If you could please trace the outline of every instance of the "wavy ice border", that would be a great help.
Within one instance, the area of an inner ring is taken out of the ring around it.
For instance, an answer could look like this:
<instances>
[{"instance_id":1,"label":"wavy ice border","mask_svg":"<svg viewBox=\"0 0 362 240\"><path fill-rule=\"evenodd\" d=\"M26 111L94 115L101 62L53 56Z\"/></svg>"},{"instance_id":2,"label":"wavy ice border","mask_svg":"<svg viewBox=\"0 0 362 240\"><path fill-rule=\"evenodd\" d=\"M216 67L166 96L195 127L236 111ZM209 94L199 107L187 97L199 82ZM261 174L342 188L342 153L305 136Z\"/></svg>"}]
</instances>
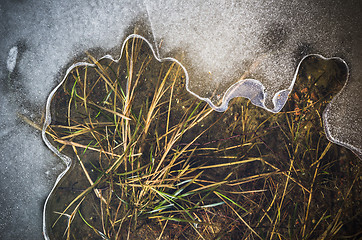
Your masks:
<instances>
[{"instance_id":1,"label":"wavy ice border","mask_svg":"<svg viewBox=\"0 0 362 240\"><path fill-rule=\"evenodd\" d=\"M170 57L162 58L159 56L158 51L155 51L151 43L143 36L136 34L131 34L123 42L119 58L115 60L111 55L106 55L98 60L108 59L118 63L121 59L125 45L129 39L134 38L141 39L148 44L154 56L159 62L172 61L177 63L184 70L186 82L186 90L191 94L199 99L208 103L215 111L222 112L226 111L231 100L236 97L243 97L249 99L253 104L273 113L277 113L283 108L294 85L301 64L306 57L315 56L322 58L324 60L329 60L333 59L338 60L344 63L347 69L347 78L344 85L340 91L336 96L344 89L348 80L349 72L348 66L344 60L338 57L326 58L318 54L310 54L303 57L300 61L296 69L291 85L286 89L278 91L274 96L272 100L274 108L270 109L265 106L265 99L266 97L265 88L260 81L253 79L248 79L240 80L229 87L224 94L222 98L222 102L220 106L216 106L209 98L204 98L193 92L189 88L189 77L186 68L176 59ZM64 77L60 83L52 90L47 99L46 106L45 120L42 131L42 136L43 140L50 150L63 160L66 165L66 169L58 176L50 192L45 201L43 211L43 233L46 240L50 239L47 231L46 222L46 211L50 197L61 179L67 173L71 166L72 160L67 156L59 152L49 141L46 136L46 130L51 122L50 106L52 98L55 93L65 81L69 73L75 68L81 66L89 66L94 67L97 65L84 62L79 62L72 65L68 68ZM338 144L359 152L359 149L346 143L344 143L332 137L326 123L326 114L329 104L328 105L323 114L323 120L327 137L331 141Z\"/></svg>"}]
</instances>

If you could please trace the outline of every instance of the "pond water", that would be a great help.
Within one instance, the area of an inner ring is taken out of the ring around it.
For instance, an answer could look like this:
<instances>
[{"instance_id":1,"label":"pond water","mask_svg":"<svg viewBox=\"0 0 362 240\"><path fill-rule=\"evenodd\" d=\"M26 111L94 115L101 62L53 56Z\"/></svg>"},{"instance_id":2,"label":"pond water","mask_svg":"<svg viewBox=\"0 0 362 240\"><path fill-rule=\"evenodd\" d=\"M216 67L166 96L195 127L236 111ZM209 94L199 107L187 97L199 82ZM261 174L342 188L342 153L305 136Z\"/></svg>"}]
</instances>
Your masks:
<instances>
[{"instance_id":1,"label":"pond water","mask_svg":"<svg viewBox=\"0 0 362 240\"><path fill-rule=\"evenodd\" d=\"M302 62L295 87L281 113L274 114L252 105L247 99L234 99L224 113L215 112L204 102L196 98L186 90L187 83L185 73L179 64L172 61L161 62L155 59L148 43L138 36L133 36L124 43L120 59L116 60L106 57L98 61L90 55L88 62L72 65L62 83L53 91L49 99L47 116L49 124L43 133L48 146L67 163L68 169L47 200L45 211L45 231L48 239L157 239L192 239L198 235L204 238L241 239L250 237L269 238L275 234L294 238L301 236L316 238L325 234L329 236L342 236L357 231L358 220L345 224L336 232L328 230L333 223L359 217L350 206L358 207L360 181L355 182L359 175L359 167L351 171L346 169L346 161L355 166L360 166L360 160L346 149L329 142L325 136L322 115L323 110L344 85L347 75L347 69L344 62L337 59L329 60L311 55Z\"/></svg>"}]
</instances>

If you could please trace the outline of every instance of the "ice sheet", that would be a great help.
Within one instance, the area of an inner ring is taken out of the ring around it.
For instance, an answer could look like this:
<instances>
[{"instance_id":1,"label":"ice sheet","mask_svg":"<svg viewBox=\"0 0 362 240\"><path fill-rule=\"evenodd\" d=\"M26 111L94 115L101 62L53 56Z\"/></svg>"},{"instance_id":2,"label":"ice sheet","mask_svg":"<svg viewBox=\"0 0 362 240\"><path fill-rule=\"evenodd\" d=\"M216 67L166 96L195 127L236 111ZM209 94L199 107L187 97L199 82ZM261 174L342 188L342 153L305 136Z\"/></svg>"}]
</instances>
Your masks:
<instances>
[{"instance_id":1,"label":"ice sheet","mask_svg":"<svg viewBox=\"0 0 362 240\"><path fill-rule=\"evenodd\" d=\"M328 138L333 141L361 153L362 139L359 135L362 129L362 106L360 92L362 88L361 54L362 42L362 2L354 0L344 1L337 0L259 1L255 0L221 1L211 0L206 2L197 0L184 1L170 0L145 0L155 42L160 57L175 57L184 65L190 78L189 89L198 96L209 102L215 110L224 111L232 97L243 96L251 99L254 104L276 113L281 110L294 83L299 64L303 58L309 54L319 54L325 57L339 57L347 62L350 69L350 77L344 89L333 102L324 115Z\"/></svg>"},{"instance_id":2,"label":"ice sheet","mask_svg":"<svg viewBox=\"0 0 362 240\"><path fill-rule=\"evenodd\" d=\"M283 98L274 106L273 97L281 93L281 98L291 89L298 64L305 55L315 53L328 57L336 56L346 60L350 69L350 78L344 89L335 99L324 115L329 138L353 149L358 152L362 149L361 128L362 57L361 2L356 0L342 1L325 0L271 1L242 0L238 1L166 1L146 0L96 1L53 1L41 0L37 1L0 1L0 33L1 37L0 52L0 141L1 181L0 198L4 213L0 218L0 239L39 239L41 235L41 206L62 166L61 161L51 154L41 141L40 134L17 118L19 112L34 119L40 119L47 95L62 77L73 60L80 60L86 50L99 57L106 53L117 53L123 40L137 21L143 22L143 33L152 43L160 58L170 56L179 60L187 69L190 79L190 91L220 107L225 92L231 96L240 96L239 88L228 88L242 79L251 79L241 85L253 86L254 92L244 91L249 97L256 96L254 103L273 111L278 110L282 106Z\"/></svg>"},{"instance_id":3,"label":"ice sheet","mask_svg":"<svg viewBox=\"0 0 362 240\"><path fill-rule=\"evenodd\" d=\"M40 131L35 130L18 117L18 112L41 125L40 119L43 112L47 96L64 74L64 70L71 65L71 60L80 59L86 50L97 56L110 52L110 48L119 49L127 32L133 30L134 22L146 18L142 1L127 0L113 2L104 0L98 1L42 1L0 1L0 34L1 38L0 51L0 161L0 203L3 213L0 217L0 239L42 239L42 211L44 202L61 170L65 168L61 160L52 154L42 141Z\"/></svg>"}]
</instances>

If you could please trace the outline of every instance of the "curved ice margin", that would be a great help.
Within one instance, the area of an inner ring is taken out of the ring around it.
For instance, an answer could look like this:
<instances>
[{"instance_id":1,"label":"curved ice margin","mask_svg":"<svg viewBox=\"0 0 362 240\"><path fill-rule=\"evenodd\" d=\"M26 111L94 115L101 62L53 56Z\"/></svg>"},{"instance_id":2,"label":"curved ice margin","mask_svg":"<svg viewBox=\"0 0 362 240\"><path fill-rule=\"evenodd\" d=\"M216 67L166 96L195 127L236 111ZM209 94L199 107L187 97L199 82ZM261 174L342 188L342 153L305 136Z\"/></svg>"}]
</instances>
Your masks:
<instances>
[{"instance_id":1,"label":"curved ice margin","mask_svg":"<svg viewBox=\"0 0 362 240\"><path fill-rule=\"evenodd\" d=\"M330 58L326 58L321 55L315 54L311 54L304 57L299 63L295 72L291 85L286 89L280 91L275 94L272 100L274 105L274 109L270 109L265 106L265 99L266 97L265 88L260 81L253 79L244 79L235 83L229 87L223 96L221 105L217 106L208 98L204 98L193 92L189 88L189 77L186 68L177 60L171 57L161 58L157 52L157 55L152 45L147 39L137 34L130 34L124 41L121 49L121 53L119 58L115 60L111 55L106 55L98 60L107 59L117 62L121 59L126 42L132 38L137 38L141 39L148 44L155 57L159 62L172 61L177 63L184 70L186 82L186 88L189 93L198 98L208 103L215 111L222 112L226 111L231 100L236 97L241 97L248 98L255 105L274 113L278 112L283 108L294 85L300 66L304 59L310 56L317 56L325 60L335 59L344 63L347 69L348 73L349 71L347 64L343 59L336 57ZM50 197L61 179L67 173L71 166L72 160L67 156L59 152L49 141L46 136L46 130L51 122L50 106L52 98L55 93L64 82L70 72L75 68L81 66L88 66L95 67L95 64L92 64L84 62L78 62L68 68L64 77L60 83L53 89L48 98L46 104L46 112L45 119L42 131L42 137L45 143L49 148L52 151L63 160L66 165L66 169L58 176L52 189L46 199L43 210L43 233L46 240L50 239L47 231L46 222L46 211ZM345 143L340 142L331 136L327 127L325 114L326 114L328 107L327 107L323 114L323 119L327 138L331 141L349 148L358 152L358 149ZM347 82L346 80L345 84L341 90L341 92Z\"/></svg>"}]
</instances>

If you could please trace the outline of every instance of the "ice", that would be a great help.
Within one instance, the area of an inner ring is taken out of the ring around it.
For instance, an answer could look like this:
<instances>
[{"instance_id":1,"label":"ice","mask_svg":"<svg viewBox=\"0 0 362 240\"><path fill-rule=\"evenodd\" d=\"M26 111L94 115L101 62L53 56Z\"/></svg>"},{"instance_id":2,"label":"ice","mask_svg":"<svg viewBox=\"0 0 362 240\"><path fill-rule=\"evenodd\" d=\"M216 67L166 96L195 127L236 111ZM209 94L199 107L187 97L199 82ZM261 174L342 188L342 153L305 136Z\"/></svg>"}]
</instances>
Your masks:
<instances>
[{"instance_id":1,"label":"ice","mask_svg":"<svg viewBox=\"0 0 362 240\"><path fill-rule=\"evenodd\" d=\"M147 0L93 1L86 0L80 1L8 1L0 2L0 33L1 37L0 52L0 155L1 159L0 198L3 213L0 219L0 239L41 239L42 206L58 174L64 167L63 163L50 152L42 142L39 131L35 130L18 117L20 113L39 124L48 95L64 75L67 68L74 62L81 60L87 50L97 57L109 53L116 57L123 41L136 25L140 26L139 32L150 41L159 57L172 57L178 60L186 67L189 78L189 89L197 96L207 101L218 110L224 110L232 97L241 96L250 98L255 104L271 111L279 111L293 85L299 62L309 54L320 54L326 57L340 57L346 61L350 70L349 81L324 114L328 138L361 153L362 148L361 129L362 54L361 1L320 0L260 1L253 0L223 1L170 0L166 1Z\"/></svg>"},{"instance_id":2,"label":"ice","mask_svg":"<svg viewBox=\"0 0 362 240\"><path fill-rule=\"evenodd\" d=\"M334 57L337 52L343 52L341 41L346 41L352 35L340 22L345 10L344 5L336 2L333 7L327 8L323 4L308 0L300 1L208 1L207 5L203 2L195 0L191 1L161 1L146 0L147 9L155 39L156 46L162 44L159 51L161 57L170 56L176 56L187 69L190 77L190 90L202 97L209 97L216 106L221 105L214 96L225 93L227 89L241 79L252 79L260 81L265 87L266 95L266 109L273 111L272 99L279 90L292 88L294 75L298 64L305 55L312 53L322 54L327 57ZM300 51L305 48L304 52Z\"/></svg>"},{"instance_id":3,"label":"ice","mask_svg":"<svg viewBox=\"0 0 362 240\"><path fill-rule=\"evenodd\" d=\"M101 56L112 49L118 52L126 33L133 31L134 22L145 18L145 11L142 2L133 0L113 2L107 1L85 1L0 1L0 33L1 37L0 54L0 150L1 173L0 178L0 202L3 213L0 217L0 239L42 239L42 213L44 201L52 188L56 178L64 168L62 161L51 153L42 140L40 132L31 127L18 116L22 115L40 124L47 96L64 74L64 69L70 66L72 60L81 59L87 49L96 56ZM9 56L9 52L14 46L18 49L17 60Z\"/></svg>"},{"instance_id":4,"label":"ice","mask_svg":"<svg viewBox=\"0 0 362 240\"><path fill-rule=\"evenodd\" d=\"M362 88L362 60L361 62L362 52L361 46L362 40L361 36L355 39L354 44L356 43L354 57L358 57L360 58L351 61L351 66L349 80L340 93L333 99L331 104L328 105L323 115L326 133L329 140L336 143L347 147L355 152L362 160L362 139L361 135L362 131L362 100L361 96Z\"/></svg>"},{"instance_id":5,"label":"ice","mask_svg":"<svg viewBox=\"0 0 362 240\"><path fill-rule=\"evenodd\" d=\"M242 1L221 1L211 0L206 2L195 0L186 1L168 0L145 0L155 42L160 57L176 57L187 69L190 80L188 87L195 95L208 102L215 110L224 111L232 97L241 96L251 99L253 103L270 111L277 112L281 110L294 83L300 62L310 54L319 54L325 58L339 57L341 61L345 60L350 71L349 79L341 93L337 96L324 114L327 135L330 140L348 147L361 155L362 139L357 133L361 132L362 106L360 94L362 87L362 68L361 63L362 49L362 1L354 1L325 0L319 1L306 0L290 1L260 1L254 0ZM250 85L252 94L257 97L250 97Z\"/></svg>"},{"instance_id":6,"label":"ice","mask_svg":"<svg viewBox=\"0 0 362 240\"><path fill-rule=\"evenodd\" d=\"M18 53L18 49L17 46L12 47L9 51L9 53L7 61L7 68L10 74L11 73L12 73L15 67Z\"/></svg>"},{"instance_id":7,"label":"ice","mask_svg":"<svg viewBox=\"0 0 362 240\"><path fill-rule=\"evenodd\" d=\"M35 131L28 126L18 125L7 136L0 139L2 146L0 157L3 165L0 169L1 179L0 188L1 186L0 203L3 212L0 216L0 239L41 239L42 235L40 225L42 213L41 212L46 194L52 186L52 179L58 174L61 166L54 168L54 166L59 165L58 160L45 148L40 138L40 133ZM48 170L52 176L50 177L43 173ZM4 160L10 161L6 164Z\"/></svg>"}]
</instances>

